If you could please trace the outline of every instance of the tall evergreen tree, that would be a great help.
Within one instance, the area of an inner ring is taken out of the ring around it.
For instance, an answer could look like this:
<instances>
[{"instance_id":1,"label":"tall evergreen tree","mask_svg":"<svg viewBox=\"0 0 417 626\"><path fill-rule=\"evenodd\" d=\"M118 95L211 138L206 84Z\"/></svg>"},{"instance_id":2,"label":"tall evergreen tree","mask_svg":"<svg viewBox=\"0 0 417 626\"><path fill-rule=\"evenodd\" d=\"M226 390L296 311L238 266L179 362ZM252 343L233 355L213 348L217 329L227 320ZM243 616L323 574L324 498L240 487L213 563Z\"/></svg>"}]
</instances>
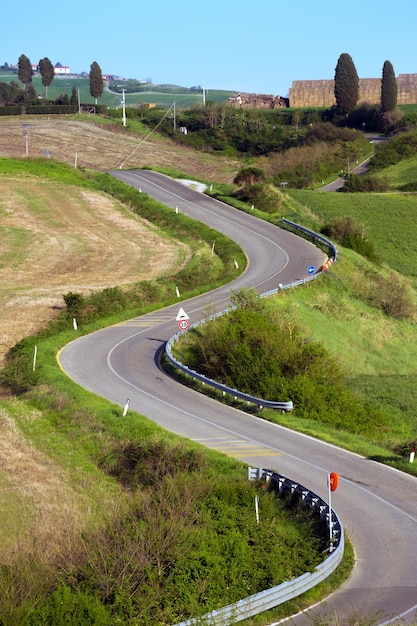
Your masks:
<instances>
[{"instance_id":1,"label":"tall evergreen tree","mask_svg":"<svg viewBox=\"0 0 417 626\"><path fill-rule=\"evenodd\" d=\"M52 82L55 75L54 67L51 62L49 58L45 57L39 61L39 68L42 78L42 82L45 87L45 96L48 100L48 88Z\"/></svg>"},{"instance_id":2,"label":"tall evergreen tree","mask_svg":"<svg viewBox=\"0 0 417 626\"><path fill-rule=\"evenodd\" d=\"M346 53L342 53L339 58L335 71L335 83L334 90L337 108L344 114L349 114L355 107L359 98L359 80L357 72L351 56Z\"/></svg>"},{"instance_id":3,"label":"tall evergreen tree","mask_svg":"<svg viewBox=\"0 0 417 626\"><path fill-rule=\"evenodd\" d=\"M70 104L79 106L78 95L78 94L77 90L75 86L73 86L70 98Z\"/></svg>"},{"instance_id":4,"label":"tall evergreen tree","mask_svg":"<svg viewBox=\"0 0 417 626\"><path fill-rule=\"evenodd\" d=\"M394 110L397 105L397 84L394 69L390 61L386 60L384 63L382 72L381 93L381 108L382 112L389 112Z\"/></svg>"},{"instance_id":5,"label":"tall evergreen tree","mask_svg":"<svg viewBox=\"0 0 417 626\"><path fill-rule=\"evenodd\" d=\"M90 67L90 95L95 98L95 102L97 105L97 98L101 96L103 92L104 88L102 73L101 69L97 62L93 62Z\"/></svg>"},{"instance_id":6,"label":"tall evergreen tree","mask_svg":"<svg viewBox=\"0 0 417 626\"><path fill-rule=\"evenodd\" d=\"M22 54L18 60L18 77L20 81L24 84L25 88L32 82L32 68L31 63L29 59L26 55Z\"/></svg>"}]
</instances>

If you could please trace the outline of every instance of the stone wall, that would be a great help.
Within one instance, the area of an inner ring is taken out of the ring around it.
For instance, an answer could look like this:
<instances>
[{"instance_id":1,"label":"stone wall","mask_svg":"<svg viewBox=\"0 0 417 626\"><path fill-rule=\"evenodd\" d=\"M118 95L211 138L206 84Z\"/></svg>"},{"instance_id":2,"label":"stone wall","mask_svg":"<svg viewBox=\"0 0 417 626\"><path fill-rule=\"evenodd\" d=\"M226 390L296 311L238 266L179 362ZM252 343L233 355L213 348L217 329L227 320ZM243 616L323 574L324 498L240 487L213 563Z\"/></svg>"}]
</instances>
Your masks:
<instances>
[{"instance_id":1,"label":"stone wall","mask_svg":"<svg viewBox=\"0 0 417 626\"><path fill-rule=\"evenodd\" d=\"M334 94L334 80L310 80L308 81L293 81L292 86L289 91L289 106L294 108L317 107L329 107L336 104ZM397 78L398 95L397 100L397 104L413 104L417 103L417 74L400 74ZM381 98L381 79L373 78L367 79L359 79L359 103L380 104Z\"/></svg>"}]
</instances>

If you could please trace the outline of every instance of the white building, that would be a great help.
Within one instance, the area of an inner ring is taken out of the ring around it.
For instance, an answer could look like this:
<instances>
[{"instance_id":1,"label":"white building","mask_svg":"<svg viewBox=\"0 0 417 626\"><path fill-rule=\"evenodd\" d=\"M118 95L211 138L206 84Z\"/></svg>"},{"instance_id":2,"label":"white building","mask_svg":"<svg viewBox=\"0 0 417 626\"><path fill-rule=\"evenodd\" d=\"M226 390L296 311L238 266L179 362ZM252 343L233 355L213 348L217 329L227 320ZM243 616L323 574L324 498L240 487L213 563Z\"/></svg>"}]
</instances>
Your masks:
<instances>
[{"instance_id":1,"label":"white building","mask_svg":"<svg viewBox=\"0 0 417 626\"><path fill-rule=\"evenodd\" d=\"M70 73L70 69L68 66L64 66L60 63L58 62L54 67L54 73L57 75L69 75Z\"/></svg>"}]
</instances>

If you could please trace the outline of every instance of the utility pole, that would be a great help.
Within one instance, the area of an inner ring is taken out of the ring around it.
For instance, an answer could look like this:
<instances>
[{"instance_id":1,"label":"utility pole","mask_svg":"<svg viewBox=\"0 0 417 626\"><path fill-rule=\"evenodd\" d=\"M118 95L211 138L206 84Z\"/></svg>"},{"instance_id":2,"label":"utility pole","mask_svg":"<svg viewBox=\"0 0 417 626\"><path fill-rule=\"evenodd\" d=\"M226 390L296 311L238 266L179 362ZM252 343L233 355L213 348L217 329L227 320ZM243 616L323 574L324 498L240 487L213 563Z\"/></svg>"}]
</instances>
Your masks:
<instances>
[{"instance_id":1,"label":"utility pole","mask_svg":"<svg viewBox=\"0 0 417 626\"><path fill-rule=\"evenodd\" d=\"M122 97L123 115L123 126L126 127L126 116L125 97L125 90L123 87L122 92Z\"/></svg>"},{"instance_id":2,"label":"utility pole","mask_svg":"<svg viewBox=\"0 0 417 626\"><path fill-rule=\"evenodd\" d=\"M29 153L28 148L28 134L29 124L27 123L23 123L25 124L22 124L24 130L25 144L25 151L27 157Z\"/></svg>"}]
</instances>

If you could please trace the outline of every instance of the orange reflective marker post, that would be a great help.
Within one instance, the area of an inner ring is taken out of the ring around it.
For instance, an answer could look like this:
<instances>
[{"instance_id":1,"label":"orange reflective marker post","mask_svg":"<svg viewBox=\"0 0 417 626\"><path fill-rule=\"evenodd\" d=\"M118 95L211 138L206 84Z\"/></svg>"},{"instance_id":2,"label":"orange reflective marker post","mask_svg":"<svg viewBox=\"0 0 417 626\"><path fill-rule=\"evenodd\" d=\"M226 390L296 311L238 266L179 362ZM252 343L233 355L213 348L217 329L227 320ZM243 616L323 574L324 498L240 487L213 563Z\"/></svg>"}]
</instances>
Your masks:
<instances>
[{"instance_id":1,"label":"orange reflective marker post","mask_svg":"<svg viewBox=\"0 0 417 626\"><path fill-rule=\"evenodd\" d=\"M332 514L331 497L331 493L338 488L339 480L339 476L336 472L332 472L328 474L328 481L327 479L328 487L328 506L329 522L329 526L330 552L334 551L333 550L333 527Z\"/></svg>"},{"instance_id":2,"label":"orange reflective marker post","mask_svg":"<svg viewBox=\"0 0 417 626\"><path fill-rule=\"evenodd\" d=\"M329 479L330 487L331 491L335 491L337 489L339 481L339 475L335 472L331 472L329 475Z\"/></svg>"}]
</instances>

